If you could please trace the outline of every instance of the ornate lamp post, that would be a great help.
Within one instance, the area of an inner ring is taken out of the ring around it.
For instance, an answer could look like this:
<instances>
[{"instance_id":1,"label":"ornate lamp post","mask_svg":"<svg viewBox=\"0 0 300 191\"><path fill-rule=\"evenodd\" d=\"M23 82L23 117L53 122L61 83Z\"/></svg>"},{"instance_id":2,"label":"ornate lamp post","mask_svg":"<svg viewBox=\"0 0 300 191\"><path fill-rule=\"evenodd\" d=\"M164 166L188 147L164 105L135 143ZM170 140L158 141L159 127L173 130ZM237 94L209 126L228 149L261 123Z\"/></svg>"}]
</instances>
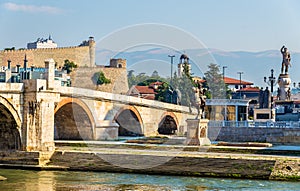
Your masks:
<instances>
[{"instance_id":1,"label":"ornate lamp post","mask_svg":"<svg viewBox=\"0 0 300 191\"><path fill-rule=\"evenodd\" d=\"M268 84L271 88L271 110L273 107L273 88L277 83L276 79L274 75L274 71L275 70L271 69L271 74L268 78L268 81L266 76L265 78L264 76L264 82Z\"/></svg>"},{"instance_id":2,"label":"ornate lamp post","mask_svg":"<svg viewBox=\"0 0 300 191\"><path fill-rule=\"evenodd\" d=\"M278 84L277 83L276 79L274 75L274 71L275 70L271 69L271 74L268 78L268 81L266 76L265 78L264 76L264 82L268 84L271 88L271 118L273 118L273 110L272 112L273 106L273 89L274 85Z\"/></svg>"}]
</instances>

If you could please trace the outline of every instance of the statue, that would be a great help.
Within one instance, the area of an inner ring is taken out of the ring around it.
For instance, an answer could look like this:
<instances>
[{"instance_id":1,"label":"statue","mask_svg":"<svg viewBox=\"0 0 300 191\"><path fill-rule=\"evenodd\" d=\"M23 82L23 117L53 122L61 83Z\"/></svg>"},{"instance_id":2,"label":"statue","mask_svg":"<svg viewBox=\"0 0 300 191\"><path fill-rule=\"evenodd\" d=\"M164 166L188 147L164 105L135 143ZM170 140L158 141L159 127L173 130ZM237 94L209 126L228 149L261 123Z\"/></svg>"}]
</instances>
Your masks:
<instances>
[{"instance_id":1,"label":"statue","mask_svg":"<svg viewBox=\"0 0 300 191\"><path fill-rule=\"evenodd\" d=\"M291 65L290 60L291 62L291 57L289 52L287 48L284 46L283 46L280 51L281 51L283 57L281 71L282 75L285 67L285 74L289 73L288 72L289 65L290 67Z\"/></svg>"},{"instance_id":2,"label":"statue","mask_svg":"<svg viewBox=\"0 0 300 191\"><path fill-rule=\"evenodd\" d=\"M289 100L291 99L291 92L290 88L289 88L286 93L286 97L288 101Z\"/></svg>"},{"instance_id":3,"label":"statue","mask_svg":"<svg viewBox=\"0 0 300 191\"><path fill-rule=\"evenodd\" d=\"M270 103L269 99L270 97L270 93L268 89L268 88L267 86L265 90L263 90L262 86L259 93L259 107L260 109L265 108L269 108L269 103Z\"/></svg>"},{"instance_id":4,"label":"statue","mask_svg":"<svg viewBox=\"0 0 300 191\"><path fill-rule=\"evenodd\" d=\"M277 100L281 100L280 95L280 93L281 91L279 87L277 90Z\"/></svg>"},{"instance_id":5,"label":"statue","mask_svg":"<svg viewBox=\"0 0 300 191\"><path fill-rule=\"evenodd\" d=\"M268 89L268 88L267 86L263 94L263 108L269 108L269 103L270 93Z\"/></svg>"},{"instance_id":6,"label":"statue","mask_svg":"<svg viewBox=\"0 0 300 191\"><path fill-rule=\"evenodd\" d=\"M202 87L203 86L199 83L198 82L198 87L196 88L194 88L194 105L196 106L198 114L197 115L196 119L198 119L198 118L201 113L201 116L200 116L202 119L206 117L204 115L205 105L206 107L206 102L205 97L206 99L205 92L206 94L206 89Z\"/></svg>"}]
</instances>

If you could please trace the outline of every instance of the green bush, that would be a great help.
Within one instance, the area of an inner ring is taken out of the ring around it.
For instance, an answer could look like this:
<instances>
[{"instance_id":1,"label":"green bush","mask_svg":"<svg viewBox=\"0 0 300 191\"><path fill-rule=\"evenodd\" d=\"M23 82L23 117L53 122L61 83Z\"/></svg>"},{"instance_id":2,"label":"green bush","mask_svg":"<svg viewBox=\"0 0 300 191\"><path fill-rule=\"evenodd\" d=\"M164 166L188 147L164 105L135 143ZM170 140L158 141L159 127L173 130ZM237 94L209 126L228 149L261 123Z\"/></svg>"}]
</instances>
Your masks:
<instances>
[{"instance_id":1,"label":"green bush","mask_svg":"<svg viewBox=\"0 0 300 191\"><path fill-rule=\"evenodd\" d=\"M98 85L107 84L111 83L111 80L106 78L103 72L102 71L97 73L98 77L97 82Z\"/></svg>"}]
</instances>

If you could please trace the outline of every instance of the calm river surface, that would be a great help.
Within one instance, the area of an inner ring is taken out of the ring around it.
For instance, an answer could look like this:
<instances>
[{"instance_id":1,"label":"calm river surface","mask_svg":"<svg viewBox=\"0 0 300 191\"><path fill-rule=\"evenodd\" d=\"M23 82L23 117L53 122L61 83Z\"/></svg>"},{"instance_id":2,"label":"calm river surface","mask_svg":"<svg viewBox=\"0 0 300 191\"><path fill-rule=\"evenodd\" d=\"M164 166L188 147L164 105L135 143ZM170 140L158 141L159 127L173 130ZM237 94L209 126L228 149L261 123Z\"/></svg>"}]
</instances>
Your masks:
<instances>
[{"instance_id":1,"label":"calm river surface","mask_svg":"<svg viewBox=\"0 0 300 191\"><path fill-rule=\"evenodd\" d=\"M141 190L145 191L166 190L174 190L178 191L185 190L191 191L196 190L212 190L216 191L223 190L247 190L251 191L258 190L286 190L291 191L296 190L300 190L300 182L294 182L267 181L257 180L239 180L233 179L211 178L191 177L169 176L144 175L138 174L107 173L99 172L81 172L59 171L38 171L22 170L0 169L0 175L4 176L8 179L4 181L0 181L0 191L10 191L14 190L27 191L65 191L70 190L74 191L85 190L105 190L109 191L122 190Z\"/></svg>"}]
</instances>

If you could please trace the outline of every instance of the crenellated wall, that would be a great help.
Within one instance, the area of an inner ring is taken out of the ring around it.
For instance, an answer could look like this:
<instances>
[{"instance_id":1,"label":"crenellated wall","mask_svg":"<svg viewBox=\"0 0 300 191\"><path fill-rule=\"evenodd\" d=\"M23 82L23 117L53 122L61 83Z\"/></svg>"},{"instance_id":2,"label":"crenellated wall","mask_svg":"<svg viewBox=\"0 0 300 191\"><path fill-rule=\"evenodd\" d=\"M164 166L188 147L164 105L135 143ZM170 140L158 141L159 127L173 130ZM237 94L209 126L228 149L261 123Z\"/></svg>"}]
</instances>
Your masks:
<instances>
[{"instance_id":1,"label":"crenellated wall","mask_svg":"<svg viewBox=\"0 0 300 191\"><path fill-rule=\"evenodd\" d=\"M76 63L80 67L93 67L95 64L95 44L93 41L93 44L89 46L76 46L72 47L52 48L29 49L15 50L10 50L0 51L0 66L7 66L7 60L11 60L11 66L14 67L18 64L23 66L25 54L26 54L28 62L28 67L33 65L36 67L44 67L44 60L51 58L55 60L57 67L63 66L64 60L68 59Z\"/></svg>"}]
</instances>

